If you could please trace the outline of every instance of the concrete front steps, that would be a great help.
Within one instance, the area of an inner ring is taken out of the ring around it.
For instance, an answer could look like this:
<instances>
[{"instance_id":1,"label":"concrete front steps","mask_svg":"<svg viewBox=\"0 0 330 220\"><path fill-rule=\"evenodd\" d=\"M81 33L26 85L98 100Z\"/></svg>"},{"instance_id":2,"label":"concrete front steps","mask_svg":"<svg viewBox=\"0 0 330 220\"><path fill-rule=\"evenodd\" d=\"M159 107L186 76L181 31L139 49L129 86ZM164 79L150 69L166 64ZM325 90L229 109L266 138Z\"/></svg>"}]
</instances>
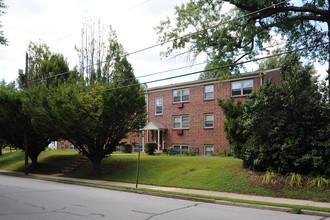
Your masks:
<instances>
[{"instance_id":1,"label":"concrete front steps","mask_svg":"<svg viewBox=\"0 0 330 220\"><path fill-rule=\"evenodd\" d=\"M64 169L60 172L64 174L69 173L75 170L79 167L86 163L88 160L88 158L86 157L81 157L79 160L75 161L69 165L64 168Z\"/></svg>"}]
</instances>

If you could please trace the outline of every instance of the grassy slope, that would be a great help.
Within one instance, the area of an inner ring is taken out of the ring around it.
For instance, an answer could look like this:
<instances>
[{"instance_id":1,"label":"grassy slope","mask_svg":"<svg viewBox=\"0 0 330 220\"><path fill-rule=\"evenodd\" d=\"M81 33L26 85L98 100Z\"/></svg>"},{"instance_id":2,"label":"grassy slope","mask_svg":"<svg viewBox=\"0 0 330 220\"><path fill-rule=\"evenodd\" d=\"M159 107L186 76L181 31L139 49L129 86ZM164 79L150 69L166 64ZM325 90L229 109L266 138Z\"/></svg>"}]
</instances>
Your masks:
<instances>
[{"instance_id":1,"label":"grassy slope","mask_svg":"<svg viewBox=\"0 0 330 220\"><path fill-rule=\"evenodd\" d=\"M260 195L304 199L311 199L315 201L325 201L330 202L330 189L324 190L315 188L297 187L275 187L268 185L261 185L261 175L246 170L242 166L242 161L234 158L214 157L187 157L165 156L147 156L145 155L141 157L139 183L166 186L170 186L201 189ZM89 163L84 166L69 176L81 178L94 178L117 181L128 182L136 182L136 177L137 155L125 155L123 156L112 156L103 160L102 166L104 171L102 176L96 177L91 176L92 168ZM257 175L258 179L254 180Z\"/></svg>"},{"instance_id":2,"label":"grassy slope","mask_svg":"<svg viewBox=\"0 0 330 220\"><path fill-rule=\"evenodd\" d=\"M262 185L260 175L242 168L242 160L226 157L199 157L153 156L141 155L139 183L146 184L191 188L241 193L302 199L307 199L317 201L325 201L330 202L330 189L323 190L315 188L299 187L291 187L285 186L275 187L271 185ZM68 176L82 178L91 178L134 183L136 181L137 159L137 155L132 154L111 156L103 160L102 165L104 171L102 176L93 176L91 163L87 163ZM72 151L47 151L40 154L39 161L42 166L34 172L49 174L58 173L67 165L78 159L80 155ZM24 167L24 152L7 153L0 157L0 169L23 171Z\"/></svg>"},{"instance_id":3,"label":"grassy slope","mask_svg":"<svg viewBox=\"0 0 330 220\"><path fill-rule=\"evenodd\" d=\"M71 163L81 157L76 151L48 150L41 153L38 158L38 161L40 165L38 169L33 171L34 173L51 174L58 173L67 165ZM24 152L20 151L14 151L10 152L8 150L5 154L0 157L0 169L7 170L20 171L24 171ZM28 162L31 163L31 161Z\"/></svg>"}]
</instances>

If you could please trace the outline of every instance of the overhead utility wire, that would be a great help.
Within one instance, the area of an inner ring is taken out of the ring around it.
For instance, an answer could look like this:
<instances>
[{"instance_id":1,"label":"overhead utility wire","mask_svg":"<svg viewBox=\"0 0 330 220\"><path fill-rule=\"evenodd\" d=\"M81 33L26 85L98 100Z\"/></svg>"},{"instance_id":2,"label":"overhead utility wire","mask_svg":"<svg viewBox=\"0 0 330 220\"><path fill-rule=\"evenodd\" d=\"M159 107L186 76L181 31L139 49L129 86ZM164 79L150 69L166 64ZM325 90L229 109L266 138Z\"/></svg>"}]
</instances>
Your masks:
<instances>
[{"instance_id":1,"label":"overhead utility wire","mask_svg":"<svg viewBox=\"0 0 330 220\"><path fill-rule=\"evenodd\" d=\"M134 77L135 78L130 78L119 80L122 82L129 80L147 77L156 75L164 73L166 73L183 69L189 68L207 63L209 61L206 61L202 62L195 64L185 66L172 69L170 69L153 73L148 74ZM286 44L287 43L280 43L276 44L270 45L266 47L261 48L264 49L270 48L274 47ZM89 87L96 86L94 85L90 85L88 86L84 86L84 88ZM319 32L318 34L311 35L309 36L314 36L320 34ZM320 33L322 33L322 34L330 31L325 31ZM259 51L261 51L260 49Z\"/></svg>"},{"instance_id":2,"label":"overhead utility wire","mask_svg":"<svg viewBox=\"0 0 330 220\"><path fill-rule=\"evenodd\" d=\"M236 18L231 19L225 22L222 22L204 29L194 32L172 39L169 40L162 43L159 43L139 50L137 50L127 54L127 56L131 55L151 49L171 42L174 41L199 33L209 29L215 28L223 24L226 24L249 16L272 8L290 1L291 0L286 0L281 2L258 10Z\"/></svg>"},{"instance_id":3,"label":"overhead utility wire","mask_svg":"<svg viewBox=\"0 0 330 220\"><path fill-rule=\"evenodd\" d=\"M189 65L172 69L170 69L153 73L147 74L146 75L136 76L135 78L142 78L147 77L164 73L172 72L175 71L187 68L200 65L207 63L207 61L206 61L191 65ZM30 80L29 83L32 82L37 81L41 81L46 79L55 77L67 74L74 71L70 71L62 73L56 75L43 78L40 79ZM279 44L275 44L262 48L265 49L270 48L286 44L284 43L277 43ZM310 36L313 36L326 33L330 31L324 31ZM129 80L134 78L128 78L130 79L125 79L121 81L124 81ZM91 87L89 86L84 86L87 87ZM93 86L95 85L90 85Z\"/></svg>"},{"instance_id":4,"label":"overhead utility wire","mask_svg":"<svg viewBox=\"0 0 330 220\"><path fill-rule=\"evenodd\" d=\"M145 51L171 42L177 40L196 34L209 29L215 28L223 24L226 24L239 19L258 13L262 11L267 10L272 8L290 1L291 0L286 0L276 4L254 11L242 16L228 20L229 21L219 23L215 25L209 27L195 32L189 33L185 35L172 39L169 40L165 42L156 44L148 47L131 52L120 56L121 58L123 57L127 57L131 55ZM110 62L112 60L107 60L109 61L103 61L96 64L90 65L85 66L84 69L92 66L97 65L104 63ZM64 73L62 75L70 73L68 72Z\"/></svg>"},{"instance_id":5,"label":"overhead utility wire","mask_svg":"<svg viewBox=\"0 0 330 220\"><path fill-rule=\"evenodd\" d=\"M180 75L161 79L154 80L142 83L137 83L129 85L114 88L101 90L94 91L90 92L76 94L79 95L84 95L96 93L101 92L105 92L119 89L131 87L138 86L145 84L158 82L161 81L173 79L187 76L194 75L200 73L213 71L229 67L246 63L253 62L260 60L282 55L286 54L300 51L324 45L329 44L329 42L325 42L320 44L303 48L301 48L289 51L283 52L276 54L258 58L253 59L236 63L233 63L221 66L214 68L198 71Z\"/></svg>"}]
</instances>

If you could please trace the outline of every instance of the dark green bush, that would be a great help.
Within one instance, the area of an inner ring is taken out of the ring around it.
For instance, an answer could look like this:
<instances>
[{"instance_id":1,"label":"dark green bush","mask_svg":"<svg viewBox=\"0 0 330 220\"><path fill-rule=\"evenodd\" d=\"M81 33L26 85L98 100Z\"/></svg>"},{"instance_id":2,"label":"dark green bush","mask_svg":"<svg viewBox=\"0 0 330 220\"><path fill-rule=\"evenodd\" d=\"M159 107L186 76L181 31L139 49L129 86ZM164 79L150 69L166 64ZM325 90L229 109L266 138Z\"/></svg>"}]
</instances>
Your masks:
<instances>
[{"instance_id":1,"label":"dark green bush","mask_svg":"<svg viewBox=\"0 0 330 220\"><path fill-rule=\"evenodd\" d=\"M145 152L149 155L154 155L155 153L156 147L157 149L157 144L153 142L149 142L145 143Z\"/></svg>"},{"instance_id":2,"label":"dark green bush","mask_svg":"<svg viewBox=\"0 0 330 220\"><path fill-rule=\"evenodd\" d=\"M125 142L123 152L126 153L132 153L132 144L126 143Z\"/></svg>"},{"instance_id":3,"label":"dark green bush","mask_svg":"<svg viewBox=\"0 0 330 220\"><path fill-rule=\"evenodd\" d=\"M234 102L234 100L228 101L220 101L219 103L228 121L224 124L228 139L235 155L243 160L244 167L254 170L261 171L274 171L278 173L285 174L294 173L312 176L324 175L329 177L330 163L330 118L329 91L326 85L318 85L316 81L312 76L313 69L310 65L303 66L294 55L289 62L281 69L283 85L275 85L268 81L258 88L259 90L250 94L245 103Z\"/></svg>"}]
</instances>

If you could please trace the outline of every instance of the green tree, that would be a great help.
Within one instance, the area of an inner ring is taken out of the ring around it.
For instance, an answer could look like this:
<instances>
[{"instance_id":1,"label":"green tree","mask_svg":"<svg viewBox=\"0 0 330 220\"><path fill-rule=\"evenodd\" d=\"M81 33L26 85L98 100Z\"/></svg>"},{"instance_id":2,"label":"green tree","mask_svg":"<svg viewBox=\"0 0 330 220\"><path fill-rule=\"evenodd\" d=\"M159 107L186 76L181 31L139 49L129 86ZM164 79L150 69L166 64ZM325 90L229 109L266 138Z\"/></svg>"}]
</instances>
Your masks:
<instances>
[{"instance_id":1,"label":"green tree","mask_svg":"<svg viewBox=\"0 0 330 220\"><path fill-rule=\"evenodd\" d=\"M48 86L55 86L62 83L66 83L68 80L79 77L78 71L70 71L68 62L62 54L56 53L52 53L49 48L47 44L40 40L38 43L30 42L28 48L28 53L29 57L28 62L28 83L29 87L44 83ZM20 74L17 80L19 88L23 89L25 86L25 80L26 74Z\"/></svg>"},{"instance_id":2,"label":"green tree","mask_svg":"<svg viewBox=\"0 0 330 220\"><path fill-rule=\"evenodd\" d=\"M209 62L214 65L221 63L229 64L238 62L244 58L252 58L261 51L265 50L264 43L272 41L271 31L286 37L286 41L293 49L308 46L312 46L325 42L329 42L330 35L329 31L330 25L329 14L330 12L328 0L305 0L294 3L288 2L280 4L281 0L272 1L268 0L257 1L249 0L190 0L189 2L176 7L175 16L174 21L169 18L162 22L156 28L160 42L166 42L172 40L170 45L164 55L166 56L180 50L185 49L195 57L202 53L207 54ZM328 44L302 51L302 55L310 58L317 59L322 62L329 61L330 51L329 43ZM234 7L227 13L222 13L222 8L225 3L229 3ZM232 73L237 73L239 68L235 66L228 69ZM184 35L188 32L195 32L196 30L196 34ZM248 13L259 11L251 15ZM267 7L265 10L259 10Z\"/></svg>"},{"instance_id":3,"label":"green tree","mask_svg":"<svg viewBox=\"0 0 330 220\"><path fill-rule=\"evenodd\" d=\"M313 78L312 74L314 71L311 65L303 66L299 59L299 55L293 54L285 57L281 66L283 85L277 85L267 82L249 96L243 107L242 115L240 114L239 129L236 130L238 137L232 136L235 140L241 141L240 134L244 134L242 158L245 167L255 170L262 171L270 170L286 174L292 172L311 175L329 175L330 141L330 113L328 92L325 86L319 86ZM229 114L224 111L226 116Z\"/></svg>"},{"instance_id":4,"label":"green tree","mask_svg":"<svg viewBox=\"0 0 330 220\"><path fill-rule=\"evenodd\" d=\"M39 76L43 76L43 74L40 74L40 68L43 61L48 60L51 55L50 49L49 48L47 44L40 40L38 43L33 43L35 42L30 41L28 47L28 82L36 82L33 80L39 79ZM26 74L20 74L18 77L17 81L19 88L23 89L25 84Z\"/></svg>"},{"instance_id":5,"label":"green tree","mask_svg":"<svg viewBox=\"0 0 330 220\"><path fill-rule=\"evenodd\" d=\"M4 37L3 33L4 32L0 30L0 45L8 45L8 42L6 38ZM4 13L5 15L5 11L3 9L7 8L7 6L5 5L3 0L0 0L0 18ZM0 29L2 28L1 21L0 22Z\"/></svg>"},{"instance_id":6,"label":"green tree","mask_svg":"<svg viewBox=\"0 0 330 220\"><path fill-rule=\"evenodd\" d=\"M68 140L80 151L89 158L94 168L94 172L100 172L102 159L107 155L112 153L119 144L122 139L125 138L127 133L131 131L140 129L144 125L145 119L145 98L142 91L139 86L131 87L122 86L116 82L103 85L94 85L94 87L87 87L77 90L73 85L67 84L59 87L56 92L52 94L50 99L43 101L47 105L43 107L49 110L49 116L52 120L52 124L57 130L58 136ZM100 90L108 90L103 92L97 92ZM126 83L132 83L131 79Z\"/></svg>"},{"instance_id":7,"label":"green tree","mask_svg":"<svg viewBox=\"0 0 330 220\"><path fill-rule=\"evenodd\" d=\"M1 130L0 134L0 138L6 141L7 143L12 145L25 151L24 128L27 127L28 133L28 155L32 161L31 168L34 169L38 164L38 157L41 152L47 147L50 142L50 140L46 134L42 133L38 130L38 120L31 117L30 112L26 105L30 103L31 99L27 93L27 92L32 93L32 90L26 91L22 91L14 90L10 87L6 87L2 86L0 90L0 101L1 105L0 110L0 126ZM34 98L39 99L41 94L34 93Z\"/></svg>"},{"instance_id":8,"label":"green tree","mask_svg":"<svg viewBox=\"0 0 330 220\"><path fill-rule=\"evenodd\" d=\"M74 71L70 72L68 64L66 60L62 54L56 54L56 53L51 55L49 59L46 59L42 61L39 69L39 74L35 76L35 78L40 79L45 79L37 82L45 82L47 86L52 85L56 86L56 85L65 83L69 80L70 76L71 76L75 75Z\"/></svg>"},{"instance_id":9,"label":"green tree","mask_svg":"<svg viewBox=\"0 0 330 220\"><path fill-rule=\"evenodd\" d=\"M94 172L100 172L102 159L107 155L112 153L119 144L121 140L125 138L128 132L139 130L144 125L146 113L144 93L134 75L133 69L127 58L123 56L123 46L117 42L115 35L110 35L114 37L109 39L108 52L105 57L109 62L101 68L101 73L95 75L91 74L85 75L85 80L86 86L78 88L75 84L68 83L53 88L54 92L49 92L47 96L42 96L45 98L39 101L45 111L33 111L38 113L35 118L43 118L45 123L42 127L50 130L46 132L70 141L80 152L89 158L94 168ZM47 124L54 126L50 128Z\"/></svg>"},{"instance_id":10,"label":"green tree","mask_svg":"<svg viewBox=\"0 0 330 220\"><path fill-rule=\"evenodd\" d=\"M248 136L249 135L245 132L244 127L242 123L242 117L244 109L244 105L241 101L235 102L235 100L234 99L230 99L226 101L224 100L220 100L219 98L218 103L222 110L226 118L226 121L224 121L224 130L226 134L226 138L228 139L230 146L233 149L235 157L242 159L244 159L245 153L245 144L247 140Z\"/></svg>"},{"instance_id":11,"label":"green tree","mask_svg":"<svg viewBox=\"0 0 330 220\"><path fill-rule=\"evenodd\" d=\"M276 56L260 61L258 67L259 65L259 70L265 70L269 69L280 68L282 63L283 63L283 56ZM275 55L280 53L283 51L280 49L276 49L272 51L272 55Z\"/></svg>"}]
</instances>

